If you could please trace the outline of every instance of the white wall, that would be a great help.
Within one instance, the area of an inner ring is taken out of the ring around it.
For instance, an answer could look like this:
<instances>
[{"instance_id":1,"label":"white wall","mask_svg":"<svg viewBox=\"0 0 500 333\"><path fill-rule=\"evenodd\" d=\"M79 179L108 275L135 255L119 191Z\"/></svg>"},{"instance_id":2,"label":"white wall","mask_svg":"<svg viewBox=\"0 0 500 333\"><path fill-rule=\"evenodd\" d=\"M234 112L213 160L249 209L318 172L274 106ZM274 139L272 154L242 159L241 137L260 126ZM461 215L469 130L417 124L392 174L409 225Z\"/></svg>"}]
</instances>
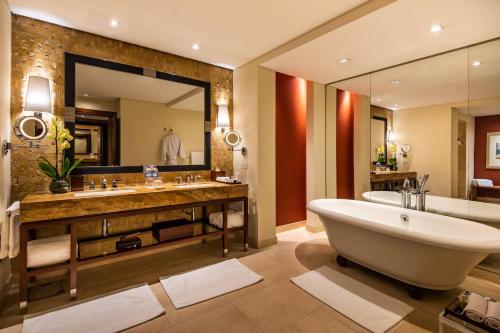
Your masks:
<instances>
[{"instance_id":1,"label":"white wall","mask_svg":"<svg viewBox=\"0 0 500 333\"><path fill-rule=\"evenodd\" d=\"M136 165L151 164L164 165L167 163L161 159L161 143L166 134L171 128L182 140L185 148L186 158L182 159L178 156L178 164L191 164L190 157L190 152L204 152L204 113L197 111L178 110L159 103L132 100L124 99L120 99L120 144L121 150L120 155L121 165Z\"/></svg>"},{"instance_id":2,"label":"white wall","mask_svg":"<svg viewBox=\"0 0 500 333\"><path fill-rule=\"evenodd\" d=\"M11 13L5 1L0 0L0 141L3 142L6 140L10 141L11 124L10 107L11 49ZM0 219L5 220L6 214L5 210L10 205L10 154L4 156L0 153L0 161L1 165L0 172ZM10 266L7 259L0 262L0 293L3 289L6 282L10 276Z\"/></svg>"},{"instance_id":3,"label":"white wall","mask_svg":"<svg viewBox=\"0 0 500 333\"><path fill-rule=\"evenodd\" d=\"M450 149L452 134L452 109L450 105L437 105L432 106L395 111L393 115L394 129L398 146L405 144L409 144L412 148L409 157L409 171L416 171L418 175L429 174L430 176L426 186L432 195L444 196L448 197L451 196L452 183L452 150Z\"/></svg>"},{"instance_id":4,"label":"white wall","mask_svg":"<svg viewBox=\"0 0 500 333\"><path fill-rule=\"evenodd\" d=\"M362 200L362 193L370 190L370 149L371 145L370 126L370 98L356 93L354 103L354 188L355 200Z\"/></svg>"},{"instance_id":5,"label":"white wall","mask_svg":"<svg viewBox=\"0 0 500 333\"><path fill-rule=\"evenodd\" d=\"M119 112L119 102L108 101L86 97L77 96L75 100L75 107L78 108L89 109L94 110L114 112Z\"/></svg>"},{"instance_id":6,"label":"white wall","mask_svg":"<svg viewBox=\"0 0 500 333\"><path fill-rule=\"evenodd\" d=\"M336 155L336 128L337 106L337 88L330 86L326 86L326 93L325 118L326 119L325 130L325 160L326 166L325 175L326 191L325 196L328 198L337 198L337 179L336 162L337 164Z\"/></svg>"},{"instance_id":7,"label":"white wall","mask_svg":"<svg viewBox=\"0 0 500 333\"><path fill-rule=\"evenodd\" d=\"M262 247L276 243L275 148L275 72L261 67L255 64L249 64L239 68L234 71L233 89L234 93L234 129L242 134L243 144L248 150L247 156L242 156L240 152L235 152L233 160L234 166L234 172L239 174L243 181L249 185L249 193L250 213L249 217L250 241L254 247Z\"/></svg>"},{"instance_id":8,"label":"white wall","mask_svg":"<svg viewBox=\"0 0 500 333\"><path fill-rule=\"evenodd\" d=\"M307 191L307 202L316 199L325 198L326 194L325 171L325 99L326 86L318 83L308 82L307 103L307 126L306 159ZM317 215L307 210L307 219L306 228L314 232L322 229L320 220Z\"/></svg>"}]
</instances>

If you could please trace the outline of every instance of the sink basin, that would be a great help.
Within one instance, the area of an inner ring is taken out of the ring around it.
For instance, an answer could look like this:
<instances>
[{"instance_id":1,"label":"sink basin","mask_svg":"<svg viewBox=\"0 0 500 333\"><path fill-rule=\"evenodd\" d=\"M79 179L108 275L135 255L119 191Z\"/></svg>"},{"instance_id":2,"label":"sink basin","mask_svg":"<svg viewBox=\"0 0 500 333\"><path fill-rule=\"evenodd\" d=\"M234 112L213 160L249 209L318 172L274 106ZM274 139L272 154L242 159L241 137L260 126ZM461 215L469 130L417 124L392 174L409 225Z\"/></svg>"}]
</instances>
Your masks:
<instances>
[{"instance_id":1,"label":"sink basin","mask_svg":"<svg viewBox=\"0 0 500 333\"><path fill-rule=\"evenodd\" d=\"M189 184L178 184L174 185L175 187L183 189L184 188L194 188L209 187L214 186L210 183L193 183Z\"/></svg>"},{"instance_id":2,"label":"sink basin","mask_svg":"<svg viewBox=\"0 0 500 333\"><path fill-rule=\"evenodd\" d=\"M80 198L85 197L100 197L117 195L122 194L132 193L137 192L133 189L119 189L121 190L117 190L97 191L89 191L79 192L74 194L74 197Z\"/></svg>"}]
</instances>

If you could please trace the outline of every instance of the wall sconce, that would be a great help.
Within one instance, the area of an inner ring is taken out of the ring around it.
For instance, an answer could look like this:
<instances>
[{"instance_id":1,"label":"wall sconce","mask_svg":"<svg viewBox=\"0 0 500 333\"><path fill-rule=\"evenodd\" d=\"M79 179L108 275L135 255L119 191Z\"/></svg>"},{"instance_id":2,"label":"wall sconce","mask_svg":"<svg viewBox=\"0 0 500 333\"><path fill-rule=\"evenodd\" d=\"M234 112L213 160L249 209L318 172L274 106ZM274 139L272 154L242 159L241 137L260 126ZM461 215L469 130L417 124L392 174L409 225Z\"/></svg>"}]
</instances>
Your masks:
<instances>
[{"instance_id":1,"label":"wall sconce","mask_svg":"<svg viewBox=\"0 0 500 333\"><path fill-rule=\"evenodd\" d=\"M27 144L13 144L7 140L1 143L2 153L5 157L12 148L40 148L41 144L37 142L44 138L47 134L48 130L46 125L42 118L43 113L52 115L52 109L50 87L49 79L31 74L28 78L28 82L25 99L25 104L23 112L33 112L33 115L21 115L16 121L14 127L14 133L21 141L27 141Z\"/></svg>"},{"instance_id":2,"label":"wall sconce","mask_svg":"<svg viewBox=\"0 0 500 333\"><path fill-rule=\"evenodd\" d=\"M52 114L51 96L50 89L50 83L48 78L43 77L34 75L30 75L28 78L28 83L26 92L25 103L24 111L27 111L37 113L48 113Z\"/></svg>"},{"instance_id":3,"label":"wall sconce","mask_svg":"<svg viewBox=\"0 0 500 333\"><path fill-rule=\"evenodd\" d=\"M395 132L391 129L390 128L387 132L387 142L391 144L395 142Z\"/></svg>"},{"instance_id":4,"label":"wall sconce","mask_svg":"<svg viewBox=\"0 0 500 333\"><path fill-rule=\"evenodd\" d=\"M226 128L230 128L230 122L228 106L229 105L221 104L218 107L217 120L216 127L220 127L222 133L224 132Z\"/></svg>"}]
</instances>

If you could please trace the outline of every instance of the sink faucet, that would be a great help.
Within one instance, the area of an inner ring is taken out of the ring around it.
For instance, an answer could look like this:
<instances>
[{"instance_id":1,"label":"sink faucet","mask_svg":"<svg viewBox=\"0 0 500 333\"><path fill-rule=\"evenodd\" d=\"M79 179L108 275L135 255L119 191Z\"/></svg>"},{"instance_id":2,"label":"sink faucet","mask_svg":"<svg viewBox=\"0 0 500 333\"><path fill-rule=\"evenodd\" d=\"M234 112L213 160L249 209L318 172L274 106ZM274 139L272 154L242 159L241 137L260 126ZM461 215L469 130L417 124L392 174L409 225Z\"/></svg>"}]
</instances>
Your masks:
<instances>
[{"instance_id":1,"label":"sink faucet","mask_svg":"<svg viewBox=\"0 0 500 333\"><path fill-rule=\"evenodd\" d=\"M105 177L103 175L101 182L101 187L103 190L107 188L107 181Z\"/></svg>"},{"instance_id":2,"label":"sink faucet","mask_svg":"<svg viewBox=\"0 0 500 333\"><path fill-rule=\"evenodd\" d=\"M181 184L182 182L182 177L181 176L177 176L176 175L175 180L177 184Z\"/></svg>"},{"instance_id":3,"label":"sink faucet","mask_svg":"<svg viewBox=\"0 0 500 333\"><path fill-rule=\"evenodd\" d=\"M112 182L112 186L113 188L117 188L118 187L118 183L122 181L123 180L114 178Z\"/></svg>"}]
</instances>

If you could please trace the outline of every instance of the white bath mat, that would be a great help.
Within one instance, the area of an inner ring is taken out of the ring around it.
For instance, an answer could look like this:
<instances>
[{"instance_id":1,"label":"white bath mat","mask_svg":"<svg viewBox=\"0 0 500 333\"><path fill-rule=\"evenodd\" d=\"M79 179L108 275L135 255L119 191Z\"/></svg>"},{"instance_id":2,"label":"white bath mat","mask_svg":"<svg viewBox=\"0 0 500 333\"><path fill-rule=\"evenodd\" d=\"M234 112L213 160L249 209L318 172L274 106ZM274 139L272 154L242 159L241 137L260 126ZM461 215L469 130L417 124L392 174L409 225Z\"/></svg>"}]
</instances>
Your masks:
<instances>
[{"instance_id":1,"label":"white bath mat","mask_svg":"<svg viewBox=\"0 0 500 333\"><path fill-rule=\"evenodd\" d=\"M291 281L310 294L344 315L372 332L378 333L387 331L410 313L414 308L398 300L384 294L349 277L342 274L327 266L322 266L316 270L308 272L296 277L292 278Z\"/></svg>"},{"instance_id":2,"label":"white bath mat","mask_svg":"<svg viewBox=\"0 0 500 333\"><path fill-rule=\"evenodd\" d=\"M262 280L262 277L251 270L241 263L236 259L231 259L223 262L185 273L165 278L160 278L160 282L176 309L182 308L252 285Z\"/></svg>"},{"instance_id":3,"label":"white bath mat","mask_svg":"<svg viewBox=\"0 0 500 333\"><path fill-rule=\"evenodd\" d=\"M66 307L43 314L32 317L24 320L22 331L24 333L43 333L47 332L56 333L60 332L65 333L69 332L73 333L96 332L102 333L117 332L133 327L162 315L165 311L152 292L148 285L141 286L114 293L110 295L83 302L77 305Z\"/></svg>"}]
</instances>

